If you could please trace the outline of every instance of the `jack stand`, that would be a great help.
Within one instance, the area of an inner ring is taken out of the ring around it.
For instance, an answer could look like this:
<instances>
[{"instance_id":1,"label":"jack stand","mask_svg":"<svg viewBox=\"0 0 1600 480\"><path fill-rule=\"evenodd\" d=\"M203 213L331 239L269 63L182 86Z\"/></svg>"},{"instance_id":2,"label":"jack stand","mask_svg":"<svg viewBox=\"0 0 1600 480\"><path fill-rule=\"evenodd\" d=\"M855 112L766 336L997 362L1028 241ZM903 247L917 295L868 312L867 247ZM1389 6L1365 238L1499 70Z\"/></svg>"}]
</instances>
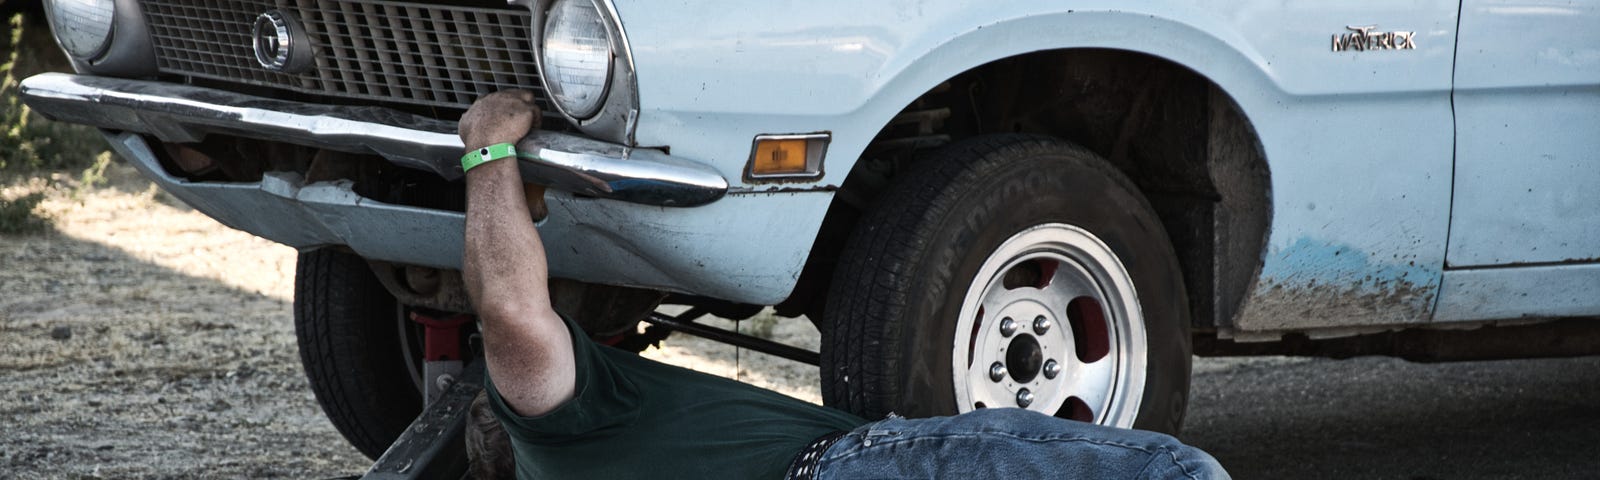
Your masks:
<instances>
[{"instance_id":1,"label":"jack stand","mask_svg":"<svg viewBox=\"0 0 1600 480\"><path fill-rule=\"evenodd\" d=\"M370 480L457 479L464 477L468 460L463 439L472 402L482 389L483 375L483 362L476 362L466 369L461 349L461 330L472 319L468 314L436 319L413 311L408 318L425 327L423 380L425 407L415 420L385 452L361 479Z\"/></svg>"},{"instance_id":2,"label":"jack stand","mask_svg":"<svg viewBox=\"0 0 1600 480\"><path fill-rule=\"evenodd\" d=\"M471 320L470 316L462 314L440 319L413 312L409 316L412 321L425 326L423 378L425 403L430 404L461 374L463 363L460 346L461 328Z\"/></svg>"}]
</instances>

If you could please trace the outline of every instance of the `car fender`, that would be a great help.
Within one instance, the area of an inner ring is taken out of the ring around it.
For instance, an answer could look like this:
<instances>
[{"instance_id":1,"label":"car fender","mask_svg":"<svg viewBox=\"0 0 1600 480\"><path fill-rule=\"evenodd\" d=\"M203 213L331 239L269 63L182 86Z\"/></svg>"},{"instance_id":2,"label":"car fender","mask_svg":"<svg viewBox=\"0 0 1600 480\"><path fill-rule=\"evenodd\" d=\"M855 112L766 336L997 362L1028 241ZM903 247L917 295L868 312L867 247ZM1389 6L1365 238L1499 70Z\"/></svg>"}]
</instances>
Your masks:
<instances>
[{"instance_id":1,"label":"car fender","mask_svg":"<svg viewBox=\"0 0 1600 480\"><path fill-rule=\"evenodd\" d=\"M1235 325L1241 330L1296 330L1344 323L1391 324L1427 321L1438 286L1448 219L1452 140L1449 95L1456 4L1447 0L1400 6L1368 1L1334 6L1249 2L1166 1L1132 5L1110 2L776 2L758 3L710 1L683 4L621 0L616 3L635 56L641 106L636 139L642 145L670 146L673 153L707 162L730 179L740 179L755 134L831 132L824 177L813 183L770 185L735 182L731 195L758 195L770 190L826 195L842 183L855 159L887 121L919 95L956 74L1001 58L1047 49L1108 48L1154 55L1194 70L1230 95L1256 129L1271 170L1272 203L1269 236L1258 283ZM1354 26L1371 25L1415 32L1415 50L1332 52L1329 41ZM737 222L728 222L727 243L757 240L767 252L806 252L815 236L768 237ZM813 233L822 225L825 202L815 202L815 211L780 213ZM790 261L772 273L798 272L802 255L775 255Z\"/></svg>"}]
</instances>

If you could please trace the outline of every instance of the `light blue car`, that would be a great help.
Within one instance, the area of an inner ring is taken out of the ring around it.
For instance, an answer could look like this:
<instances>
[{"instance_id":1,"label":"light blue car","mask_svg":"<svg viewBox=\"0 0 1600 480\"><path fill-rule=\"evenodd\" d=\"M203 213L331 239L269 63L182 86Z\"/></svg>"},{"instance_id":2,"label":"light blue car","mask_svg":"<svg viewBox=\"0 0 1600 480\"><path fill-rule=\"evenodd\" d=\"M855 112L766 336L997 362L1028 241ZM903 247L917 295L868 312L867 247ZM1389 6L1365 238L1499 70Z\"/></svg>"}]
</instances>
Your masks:
<instances>
[{"instance_id":1,"label":"light blue car","mask_svg":"<svg viewBox=\"0 0 1600 480\"><path fill-rule=\"evenodd\" d=\"M1176 432L1184 415L1192 354L1396 355L1429 360L1592 354L1600 345L1600 184L1600 3L1561 0L1273 1L823 1L467 0L428 2L361 0L45 0L57 37L79 74L44 74L23 81L23 100L51 119L100 127L121 156L174 195L230 226L302 249L295 308L303 358L319 400L346 437L371 456L383 451L448 375L471 358L471 328L439 319L469 310L459 283L463 196L455 120L476 97L501 89L536 89L545 108L544 128L519 144L525 179L548 185L549 216L539 223L560 284L556 299L598 337L635 350L675 328L819 364L826 403L866 416L947 414L981 408L1020 407L1108 425ZM808 352L694 324L703 313L743 319L770 305L779 315L809 318L822 333L822 352ZM692 307L684 315L649 314L654 330L636 326L662 300Z\"/></svg>"}]
</instances>

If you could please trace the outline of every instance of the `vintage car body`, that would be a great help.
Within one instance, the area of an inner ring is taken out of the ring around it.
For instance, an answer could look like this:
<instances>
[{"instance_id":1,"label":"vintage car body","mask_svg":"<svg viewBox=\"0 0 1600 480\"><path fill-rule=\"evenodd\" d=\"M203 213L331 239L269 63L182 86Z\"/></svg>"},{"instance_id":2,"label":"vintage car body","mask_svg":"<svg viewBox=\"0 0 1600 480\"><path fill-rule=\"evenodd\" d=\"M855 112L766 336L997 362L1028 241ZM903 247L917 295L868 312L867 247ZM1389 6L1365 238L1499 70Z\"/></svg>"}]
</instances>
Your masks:
<instances>
[{"instance_id":1,"label":"vintage car body","mask_svg":"<svg viewBox=\"0 0 1600 480\"><path fill-rule=\"evenodd\" d=\"M1586 161L1597 150L1595 38L1592 9L1525 2L1485 2L1462 11L1462 28L1554 32L1546 35L1460 35L1466 52L1457 60L1457 2L1348 5L1334 11L1281 9L1257 1L1221 7L1200 2L1159 2L1155 4L1002 2L978 8L947 2L884 2L833 9L789 3L742 14L738 5L677 5L621 1L616 6L634 55L640 103L634 144L671 147L674 155L711 168L731 184L726 198L691 209L552 197L555 213L544 230L554 249L578 253L553 259L554 274L588 281L663 288L758 304L777 304L792 290L834 193L879 129L916 97L948 78L995 60L1045 49L1106 48L1151 54L1194 70L1225 91L1251 120L1272 173L1269 235L1259 277L1236 317L1218 322L1241 332L1600 314L1600 264L1600 213L1586 206L1600 201L1590 184L1598 175ZM340 221L343 232L319 231L305 218L258 218L262 211L205 210L233 225L291 245L359 244L367 257L442 267L459 265L458 216L411 212L436 224L386 217L363 223ZM832 132L824 178L800 184L740 184L752 138L761 133ZM1415 32L1416 50L1330 51L1326 38L1347 32L1344 23L1377 23ZM429 225L418 238L392 235L397 225ZM1446 262L1453 213L1458 221L1455 255ZM1466 112L1452 115L1452 75ZM769 32L751 29L760 18L782 18ZM1466 175L1455 175L1458 127ZM1556 162L1533 171L1519 166L1542 157ZM1491 131L1493 118L1519 131ZM125 140L118 149L131 158L140 157ZM199 202L222 194L196 193L185 199ZM443 134L428 143L449 146L454 140ZM27 83L31 95L40 95L41 79ZM685 38L679 26L693 24L697 35ZM599 226L565 212L585 217L609 219Z\"/></svg>"},{"instance_id":2,"label":"vintage car body","mask_svg":"<svg viewBox=\"0 0 1600 480\"><path fill-rule=\"evenodd\" d=\"M1596 9L1545 2L1442 2L1342 4L1338 9L1282 9L1271 3L1161 2L1133 7L1119 2L998 2L979 8L942 2L883 2L838 9L792 4L762 13L785 21L780 36L750 33L750 17L702 15L701 10L621 2L618 9L643 8L642 17L698 26L694 41L669 28L631 29L644 107L637 138L642 145L673 145L675 154L721 160L724 175L734 179L748 152L741 141L763 132L832 131L829 168L821 187L842 185L850 158L858 157L876 132L918 95L950 77L996 60L1048 48L1105 48L1140 52L1172 61L1205 76L1237 103L1258 135L1271 175L1271 214L1261 271L1238 316L1219 322L1242 332L1600 314L1600 263L1600 242L1587 239L1600 232L1600 193L1590 186L1600 172L1590 161L1600 150L1600 65L1593 57L1600 47ZM1324 40L1359 22L1415 32L1416 50L1331 51ZM742 300L768 304L786 294L782 285L769 295ZM1507 39L1495 32L1537 31L1546 33ZM702 5L709 11L737 11L736 5ZM1452 94L1461 110L1452 115Z\"/></svg>"},{"instance_id":3,"label":"vintage car body","mask_svg":"<svg viewBox=\"0 0 1600 480\"><path fill-rule=\"evenodd\" d=\"M1324 338L1424 327L1600 316L1600 53L1600 6L1540 0L1434 0L1295 5L1269 1L1045 2L776 2L603 0L594 4L621 27L614 46L624 86L613 92L608 113L524 141L547 162L524 166L525 176L558 185L547 196L552 215L540 224L555 275L586 282L680 292L758 306L798 302L816 253L852 228L829 214L852 190L852 180L894 126L916 117L921 99L962 78L1001 76L1022 94L1096 88L1117 99L1107 121L1141 126L1137 110L1191 126L1204 141L1169 156L1127 151L1176 138L1155 128L1137 142L1094 140L1091 129L1068 121L1053 131L1019 120L1015 131L1046 131L1085 144L1125 169L1152 199L1174 241L1193 304L1193 328L1205 337L1243 342L1278 341L1288 332ZM193 143L214 132L387 157L389 162L452 180L458 178L453 118L317 104L313 99L204 81L158 68L123 70L79 59L81 76L45 75L24 81L24 99L48 117L105 127L116 150L170 192L229 225L299 248L344 244L368 259L449 269L460 264L460 212L364 199L346 183L306 183L304 172L267 172L260 180L223 182L190 179L163 168L151 140ZM818 177L776 182L749 177L753 138L789 134L826 134L827 148ZM1117 95L1119 83L1170 88L1174 96ZM549 2L514 2L509 10L528 9L535 39ZM304 9L307 2L262 1L258 8ZM1091 65L1096 81L1076 81L1071 65ZM140 11L136 2L118 0L119 11Z\"/></svg>"}]
</instances>

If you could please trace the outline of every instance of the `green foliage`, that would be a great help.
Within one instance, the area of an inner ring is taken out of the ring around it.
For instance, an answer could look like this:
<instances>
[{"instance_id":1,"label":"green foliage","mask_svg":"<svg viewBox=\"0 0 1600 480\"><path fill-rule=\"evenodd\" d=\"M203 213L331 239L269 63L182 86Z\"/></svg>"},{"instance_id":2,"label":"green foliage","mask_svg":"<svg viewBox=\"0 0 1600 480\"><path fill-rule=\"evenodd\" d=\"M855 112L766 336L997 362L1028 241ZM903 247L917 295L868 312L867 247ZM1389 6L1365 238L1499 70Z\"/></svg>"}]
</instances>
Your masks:
<instances>
[{"instance_id":1,"label":"green foliage","mask_svg":"<svg viewBox=\"0 0 1600 480\"><path fill-rule=\"evenodd\" d=\"M0 196L0 233L9 234L35 233L46 229L48 222L38 211L39 204L59 188L55 173L82 169L78 175L79 185L70 195L80 199L85 190L105 185L105 171L112 158L101 135L91 127L49 121L31 110L20 98L20 80L34 74L53 71L70 72L70 64L54 43L47 28L36 28L22 13L6 19L5 37L0 37L0 184L21 182L26 183L28 178L44 178L43 188L11 199Z\"/></svg>"},{"instance_id":2,"label":"green foliage","mask_svg":"<svg viewBox=\"0 0 1600 480\"><path fill-rule=\"evenodd\" d=\"M45 221L35 214L35 210L45 197L44 192L35 192L10 200L0 197L0 233L11 234L31 233L43 230L46 225Z\"/></svg>"},{"instance_id":3,"label":"green foliage","mask_svg":"<svg viewBox=\"0 0 1600 480\"><path fill-rule=\"evenodd\" d=\"M89 189L107 185L107 180L105 176L105 171L110 164L112 157L110 152L101 152L95 159L92 165L82 171L80 175L80 188Z\"/></svg>"},{"instance_id":4,"label":"green foliage","mask_svg":"<svg viewBox=\"0 0 1600 480\"><path fill-rule=\"evenodd\" d=\"M67 69L67 64L51 40L47 29L31 29L21 13L7 20L9 38L5 38L4 63L0 63L0 171L29 171L75 169L84 167L105 151L103 139L93 128L49 121L39 116L22 102L19 95L21 78L40 72Z\"/></svg>"},{"instance_id":5,"label":"green foliage","mask_svg":"<svg viewBox=\"0 0 1600 480\"><path fill-rule=\"evenodd\" d=\"M4 63L0 63L0 98L5 103L0 103L0 140L0 168L5 168L19 161L28 161L38 158L35 150L31 144L24 139L23 132L27 127L30 110L23 104L17 94L18 87L15 72L20 48L13 48L6 57ZM23 17L19 14L12 17L8 22L8 28L12 33L6 45L21 46Z\"/></svg>"},{"instance_id":6,"label":"green foliage","mask_svg":"<svg viewBox=\"0 0 1600 480\"><path fill-rule=\"evenodd\" d=\"M95 159L93 163L81 172L78 178L79 182L76 188L72 191L71 196L74 200L82 201L86 194L93 189L110 184L105 176L105 172L112 160L112 154L108 152L101 152Z\"/></svg>"}]
</instances>

